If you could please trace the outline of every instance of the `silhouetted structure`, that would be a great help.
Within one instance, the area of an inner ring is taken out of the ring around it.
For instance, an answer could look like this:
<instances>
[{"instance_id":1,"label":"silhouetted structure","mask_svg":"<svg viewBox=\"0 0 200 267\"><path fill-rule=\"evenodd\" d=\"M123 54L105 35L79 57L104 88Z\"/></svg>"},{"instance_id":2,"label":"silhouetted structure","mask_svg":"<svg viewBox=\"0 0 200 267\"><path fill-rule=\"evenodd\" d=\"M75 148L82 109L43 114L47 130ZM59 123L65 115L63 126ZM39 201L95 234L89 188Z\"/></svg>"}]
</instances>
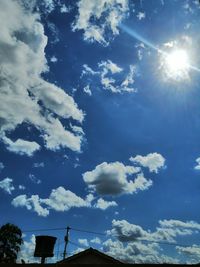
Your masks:
<instances>
[{"instance_id":1,"label":"silhouetted structure","mask_svg":"<svg viewBox=\"0 0 200 267\"><path fill-rule=\"evenodd\" d=\"M41 263L45 263L45 258L49 257L53 257L54 256L53 252L55 243L57 238L52 236L36 236L36 245L34 255L34 257L41 257Z\"/></svg>"},{"instance_id":2,"label":"silhouetted structure","mask_svg":"<svg viewBox=\"0 0 200 267\"><path fill-rule=\"evenodd\" d=\"M67 258L57 263L64 264L124 264L118 260L114 259L114 258L107 255L95 249L91 248L90 248Z\"/></svg>"}]
</instances>

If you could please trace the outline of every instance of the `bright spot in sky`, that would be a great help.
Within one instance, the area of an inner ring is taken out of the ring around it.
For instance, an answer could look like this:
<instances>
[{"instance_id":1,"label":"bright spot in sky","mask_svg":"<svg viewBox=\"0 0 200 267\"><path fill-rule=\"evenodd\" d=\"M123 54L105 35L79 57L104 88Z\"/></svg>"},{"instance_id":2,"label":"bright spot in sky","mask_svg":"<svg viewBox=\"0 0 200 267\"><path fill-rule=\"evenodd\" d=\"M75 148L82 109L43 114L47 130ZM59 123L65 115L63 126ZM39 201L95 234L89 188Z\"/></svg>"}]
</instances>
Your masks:
<instances>
[{"instance_id":1,"label":"bright spot in sky","mask_svg":"<svg viewBox=\"0 0 200 267\"><path fill-rule=\"evenodd\" d=\"M176 80L180 80L187 79L190 66L190 63L188 54L185 50L181 49L177 49L172 51L171 52L164 55L164 61L163 66L168 77L172 78Z\"/></svg>"}]
</instances>

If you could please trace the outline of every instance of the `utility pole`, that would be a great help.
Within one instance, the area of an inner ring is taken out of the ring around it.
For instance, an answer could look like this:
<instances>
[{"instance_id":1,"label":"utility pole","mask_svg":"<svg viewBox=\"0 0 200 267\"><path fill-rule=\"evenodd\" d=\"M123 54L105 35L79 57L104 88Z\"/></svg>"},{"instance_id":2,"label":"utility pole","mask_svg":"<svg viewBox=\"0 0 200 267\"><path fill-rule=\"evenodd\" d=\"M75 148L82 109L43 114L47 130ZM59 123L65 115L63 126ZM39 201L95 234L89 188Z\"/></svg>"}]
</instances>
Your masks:
<instances>
[{"instance_id":1,"label":"utility pole","mask_svg":"<svg viewBox=\"0 0 200 267\"><path fill-rule=\"evenodd\" d=\"M69 241L69 232L70 228L71 227L67 226L67 230L64 240L65 240L65 244L63 256L63 261L66 257L66 254L68 253L66 253L68 241Z\"/></svg>"}]
</instances>

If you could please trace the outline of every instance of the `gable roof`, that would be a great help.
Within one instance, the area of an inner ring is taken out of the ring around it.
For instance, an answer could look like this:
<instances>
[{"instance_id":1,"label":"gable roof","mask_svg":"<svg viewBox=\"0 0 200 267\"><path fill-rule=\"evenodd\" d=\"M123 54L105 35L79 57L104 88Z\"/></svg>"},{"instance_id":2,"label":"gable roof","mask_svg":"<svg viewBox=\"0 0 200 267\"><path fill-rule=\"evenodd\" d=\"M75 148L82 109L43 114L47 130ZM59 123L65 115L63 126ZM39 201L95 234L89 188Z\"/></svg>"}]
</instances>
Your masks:
<instances>
[{"instance_id":1,"label":"gable roof","mask_svg":"<svg viewBox=\"0 0 200 267\"><path fill-rule=\"evenodd\" d=\"M64 263L70 263L70 262L79 258L91 255L94 255L102 258L110 262L110 263L121 264L123 263L118 260L99 251L90 247L90 248L80 252L65 259L58 262L59 263L63 264Z\"/></svg>"}]
</instances>

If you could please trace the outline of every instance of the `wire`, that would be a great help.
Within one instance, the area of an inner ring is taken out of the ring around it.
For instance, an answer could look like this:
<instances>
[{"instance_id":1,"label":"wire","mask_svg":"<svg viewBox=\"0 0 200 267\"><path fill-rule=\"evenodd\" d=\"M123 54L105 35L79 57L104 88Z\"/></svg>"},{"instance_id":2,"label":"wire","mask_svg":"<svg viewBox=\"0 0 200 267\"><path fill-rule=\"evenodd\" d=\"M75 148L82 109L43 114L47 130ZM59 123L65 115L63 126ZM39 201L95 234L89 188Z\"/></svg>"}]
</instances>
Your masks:
<instances>
[{"instance_id":1,"label":"wire","mask_svg":"<svg viewBox=\"0 0 200 267\"><path fill-rule=\"evenodd\" d=\"M137 242L141 241L153 243L157 243L163 245L169 245L174 246L187 247L192 245L186 244L181 244L173 242L168 242L155 240L141 239L137 238L139 239L132 240L128 240L124 242ZM23 231L24 233L33 232L52 231L66 230L68 228L66 227L61 227L59 228L51 228L41 229L25 230ZM91 234L99 235L103 236L107 236L107 234L106 233L91 231L82 229L72 228L70 226L70 230L80 232ZM124 238L126 236L121 235L117 235L113 237L120 239L120 238ZM72 245L73 243L75 244L73 241L69 241ZM80 248L80 246L81 245L76 244L76 246L78 245Z\"/></svg>"},{"instance_id":2,"label":"wire","mask_svg":"<svg viewBox=\"0 0 200 267\"><path fill-rule=\"evenodd\" d=\"M88 233L93 234L106 236L108 234L104 233L97 232L86 230L74 228L70 228L70 229L75 231Z\"/></svg>"},{"instance_id":3,"label":"wire","mask_svg":"<svg viewBox=\"0 0 200 267\"><path fill-rule=\"evenodd\" d=\"M81 244L79 244L73 241L68 241L69 243L79 248L81 247L84 248L84 249L89 247L90 246L85 246Z\"/></svg>"},{"instance_id":4,"label":"wire","mask_svg":"<svg viewBox=\"0 0 200 267\"><path fill-rule=\"evenodd\" d=\"M65 228L64 227L60 228L53 228L39 229L25 230L21 231L25 233L30 232L39 232L42 231L40 232L45 231L51 231L66 230L67 228L66 226Z\"/></svg>"},{"instance_id":5,"label":"wire","mask_svg":"<svg viewBox=\"0 0 200 267\"><path fill-rule=\"evenodd\" d=\"M66 227L62 227L58 228L53 228L37 229L27 230L23 230L24 233L31 232L35 232L50 231L65 230L68 228ZM89 233L91 234L102 235L107 236L105 235L107 234L103 233L92 231L82 229L72 228L70 226L70 230L81 232Z\"/></svg>"}]
</instances>

